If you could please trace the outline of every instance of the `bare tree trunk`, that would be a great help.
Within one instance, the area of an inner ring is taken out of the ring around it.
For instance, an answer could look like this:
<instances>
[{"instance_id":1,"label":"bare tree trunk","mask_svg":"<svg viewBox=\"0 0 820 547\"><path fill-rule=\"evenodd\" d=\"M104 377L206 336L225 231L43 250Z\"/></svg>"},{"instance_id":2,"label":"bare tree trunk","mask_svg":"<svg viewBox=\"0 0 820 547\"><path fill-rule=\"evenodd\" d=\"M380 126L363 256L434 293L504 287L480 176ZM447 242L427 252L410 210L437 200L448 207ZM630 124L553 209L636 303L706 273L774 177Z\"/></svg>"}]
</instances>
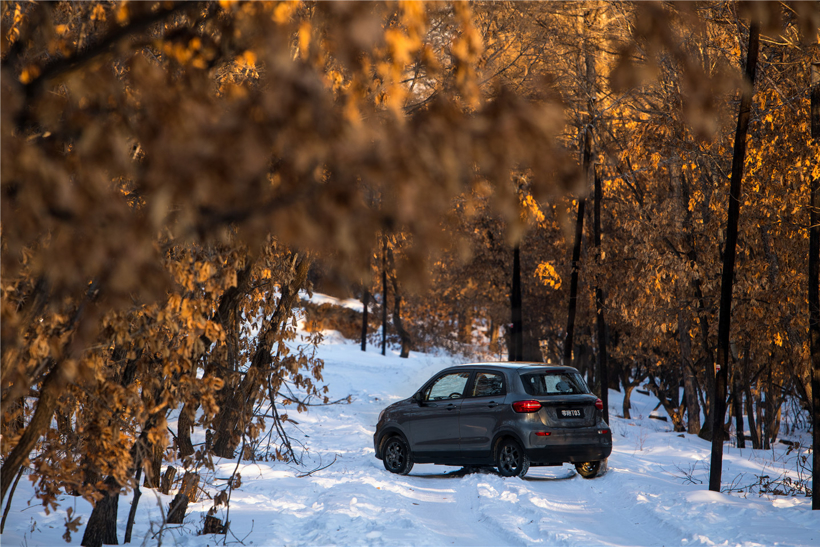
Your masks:
<instances>
[{"instance_id":1,"label":"bare tree trunk","mask_svg":"<svg viewBox=\"0 0 820 547\"><path fill-rule=\"evenodd\" d=\"M669 391L663 383L659 385L655 383L654 375L650 375L650 382L648 385L649 388L657 398L666 411L673 423L673 428L675 432L682 432L685 430L683 424L682 416L683 410L683 405L679 405L671 398L667 395ZM673 382L673 390L678 390L677 382Z\"/></svg>"},{"instance_id":2,"label":"bare tree trunk","mask_svg":"<svg viewBox=\"0 0 820 547\"><path fill-rule=\"evenodd\" d=\"M147 488L159 489L161 474L161 467L164 455L162 447L157 444L153 444L148 455L148 467L147 465L143 486Z\"/></svg>"},{"instance_id":3,"label":"bare tree trunk","mask_svg":"<svg viewBox=\"0 0 820 547\"><path fill-rule=\"evenodd\" d=\"M190 437L192 429L194 425L194 417L198 404L191 402L185 402L178 418L177 441L178 454L180 458L192 455L195 451Z\"/></svg>"},{"instance_id":4,"label":"bare tree trunk","mask_svg":"<svg viewBox=\"0 0 820 547\"><path fill-rule=\"evenodd\" d=\"M367 340L368 324L368 309L370 298L370 294L368 289L364 289L362 298L363 308L362 318L361 339L361 351L366 351Z\"/></svg>"},{"instance_id":5,"label":"bare tree trunk","mask_svg":"<svg viewBox=\"0 0 820 547\"><path fill-rule=\"evenodd\" d=\"M0 471L0 501L4 500L8 488L26 460L43 432L50 424L57 405L60 392L59 385L62 374L60 364L54 364L52 369L44 379L36 409L26 429L15 446L6 458Z\"/></svg>"},{"instance_id":6,"label":"bare tree trunk","mask_svg":"<svg viewBox=\"0 0 820 547\"><path fill-rule=\"evenodd\" d=\"M199 474L192 472L186 472L183 477L181 486L179 491L170 504L166 521L171 524L183 524L185 513L187 509L188 503L197 501L197 492L199 480Z\"/></svg>"},{"instance_id":7,"label":"bare tree trunk","mask_svg":"<svg viewBox=\"0 0 820 547\"><path fill-rule=\"evenodd\" d=\"M463 309L457 312L457 341L462 344L468 344L472 343L472 314Z\"/></svg>"},{"instance_id":8,"label":"bare tree trunk","mask_svg":"<svg viewBox=\"0 0 820 547\"><path fill-rule=\"evenodd\" d=\"M579 265L581 248L581 242L583 235L583 230L585 199L581 197L578 201L578 207L571 266L572 265L568 314L568 320L564 345L563 364L566 366L572 366L572 352L574 344L574 339L575 321L577 304L578 282Z\"/></svg>"},{"instance_id":9,"label":"bare tree trunk","mask_svg":"<svg viewBox=\"0 0 820 547\"><path fill-rule=\"evenodd\" d=\"M607 330L604 316L605 300L604 293L599 284L600 280L596 280L596 286L595 290L596 300L597 337L598 345L598 373L600 381L600 397L603 403L603 417L605 422L609 423L608 391L609 385L607 351ZM600 175L596 169L594 175L594 244L600 258L601 243L601 211L602 191Z\"/></svg>"},{"instance_id":10,"label":"bare tree trunk","mask_svg":"<svg viewBox=\"0 0 820 547\"><path fill-rule=\"evenodd\" d=\"M735 415L736 429L736 440L738 448L745 448L745 437L742 410L742 402L743 394L737 376L736 371L734 371L733 378L732 394L733 404L733 414Z\"/></svg>"},{"instance_id":11,"label":"bare tree trunk","mask_svg":"<svg viewBox=\"0 0 820 547\"><path fill-rule=\"evenodd\" d=\"M749 423L750 435L753 449L761 449L760 437L758 434L758 429L756 424L754 402L750 386L748 382L748 372L744 372L744 383L747 413L747 419Z\"/></svg>"},{"instance_id":12,"label":"bare tree trunk","mask_svg":"<svg viewBox=\"0 0 820 547\"><path fill-rule=\"evenodd\" d=\"M543 354L541 350L539 338L533 330L531 323L527 323L524 327L522 334L522 360L529 362L544 362Z\"/></svg>"},{"instance_id":13,"label":"bare tree trunk","mask_svg":"<svg viewBox=\"0 0 820 547\"><path fill-rule=\"evenodd\" d=\"M511 341L509 349L509 361L515 362L523 360L523 324L522 301L520 271L520 246L516 245L513 251L513 265L512 280L511 303Z\"/></svg>"},{"instance_id":14,"label":"bare tree trunk","mask_svg":"<svg viewBox=\"0 0 820 547\"><path fill-rule=\"evenodd\" d=\"M771 448L771 445L774 441L776 437L775 424L776 416L779 411L779 404L776 404L777 397L774 396L774 388L772 380L772 370L773 366L769 366L767 372L765 396L765 419L763 423L765 427L765 432L763 438L763 448L767 450ZM775 357L772 354L772 359Z\"/></svg>"},{"instance_id":15,"label":"bare tree trunk","mask_svg":"<svg viewBox=\"0 0 820 547\"><path fill-rule=\"evenodd\" d=\"M117 534L117 512L120 486L113 477L108 477L105 482L106 488L103 498L96 503L86 526L81 544L84 547L100 547L104 545L118 545Z\"/></svg>"},{"instance_id":16,"label":"bare tree trunk","mask_svg":"<svg viewBox=\"0 0 820 547\"><path fill-rule=\"evenodd\" d=\"M702 290L700 280L696 279L693 283L695 295L698 301L698 312L700 329L701 333L700 337L702 350L704 356L702 361L698 359L698 363L706 364L704 374L705 380L705 384L703 407L705 418L699 436L706 440L712 440L712 418L714 415L714 410L715 376L716 374L712 351L709 341L709 325L705 300Z\"/></svg>"},{"instance_id":17,"label":"bare tree trunk","mask_svg":"<svg viewBox=\"0 0 820 547\"><path fill-rule=\"evenodd\" d=\"M138 503L141 496L141 491L139 487L139 482L141 477L142 467L140 466L137 471L135 482L134 494L129 512L124 539L124 543L130 543L131 541L133 526L135 519Z\"/></svg>"},{"instance_id":18,"label":"bare tree trunk","mask_svg":"<svg viewBox=\"0 0 820 547\"><path fill-rule=\"evenodd\" d=\"M592 153L592 127L596 96L595 82L596 78L595 59L588 40L585 29L591 25L591 20L595 15L594 10L586 10L583 14L583 18L578 18L577 22L580 32L584 34L585 39L583 44L585 68L586 72L584 84L587 95L587 108L586 125L580 131L580 138L582 146L582 168L585 179L585 187L589 188ZM563 363L566 367L571 365L577 304L578 272L583 231L585 199L579 198L572 258L572 267L570 287L570 296Z\"/></svg>"},{"instance_id":19,"label":"bare tree trunk","mask_svg":"<svg viewBox=\"0 0 820 547\"><path fill-rule=\"evenodd\" d=\"M697 397L696 388L696 380L692 369L691 350L691 340L689 332L690 325L686 311L679 304L678 315L679 343L681 351L681 366L684 382L684 394L687 416L687 432L691 434L698 434L700 431L700 408Z\"/></svg>"},{"instance_id":20,"label":"bare tree trunk","mask_svg":"<svg viewBox=\"0 0 820 547\"><path fill-rule=\"evenodd\" d=\"M20 467L16 477L9 493L9 497L6 503L5 509L3 513L2 520L0 523L0 534L2 534L4 530L6 521L17 485L23 473L24 468Z\"/></svg>"},{"instance_id":21,"label":"bare tree trunk","mask_svg":"<svg viewBox=\"0 0 820 547\"><path fill-rule=\"evenodd\" d=\"M740 448L745 448L745 436L743 420L742 404L744 392L742 385L748 365L751 348L751 340L747 339L745 344L743 357L740 364L733 372L733 389L735 405L734 411L736 419L736 430L737 446Z\"/></svg>"},{"instance_id":22,"label":"bare tree trunk","mask_svg":"<svg viewBox=\"0 0 820 547\"><path fill-rule=\"evenodd\" d=\"M624 395L622 409L624 419L631 419L630 410L631 406L630 402L631 396L633 389L637 386L630 384L624 384Z\"/></svg>"},{"instance_id":23,"label":"bare tree trunk","mask_svg":"<svg viewBox=\"0 0 820 547\"><path fill-rule=\"evenodd\" d=\"M820 510L820 179L813 178L810 183L810 226L808 294L810 318L810 348L812 367L811 375L813 440L812 510ZM811 63L811 134L816 150L820 140L820 63Z\"/></svg>"},{"instance_id":24,"label":"bare tree trunk","mask_svg":"<svg viewBox=\"0 0 820 547\"><path fill-rule=\"evenodd\" d=\"M676 286L678 303L677 311L678 327L678 338L680 350L680 367L684 385L684 396L686 411L686 429L689 434L700 434L700 408L697 392L697 380L692 359L692 339L690 333L691 325L686 293L688 288L682 281L678 281ZM680 235L681 246L685 248L687 230L691 237L692 232L691 213L688 208L689 197L690 193L678 163L673 162L670 171L672 188L676 197L675 204L676 229ZM687 258L693 262L697 257L694 238L692 238Z\"/></svg>"},{"instance_id":25,"label":"bare tree trunk","mask_svg":"<svg viewBox=\"0 0 820 547\"><path fill-rule=\"evenodd\" d=\"M489 333L489 351L492 353L498 353L498 328L494 320L490 318Z\"/></svg>"},{"instance_id":26,"label":"bare tree trunk","mask_svg":"<svg viewBox=\"0 0 820 547\"><path fill-rule=\"evenodd\" d=\"M729 195L729 204L722 276L720 310L718 332L718 362L721 368L716 377L712 448L710 467L709 490L720 492L724 435L723 431L727 386L730 358L730 337L732 293L737 240L741 186L744 166L746 143L754 86L759 44L759 23L754 19L750 26L745 75L747 81L741 93L741 101L734 147L731 179Z\"/></svg>"},{"instance_id":27,"label":"bare tree trunk","mask_svg":"<svg viewBox=\"0 0 820 547\"><path fill-rule=\"evenodd\" d=\"M386 236L383 236L382 263L382 330L381 353L384 357L386 354L386 340L387 318L387 283L386 262L387 240Z\"/></svg>"},{"instance_id":28,"label":"bare tree trunk","mask_svg":"<svg viewBox=\"0 0 820 547\"><path fill-rule=\"evenodd\" d=\"M412 347L412 340L410 334L404 327L401 316L401 310L402 298L398 287L398 283L395 274L392 279L394 294L393 321L401 342L401 349L400 358L408 358Z\"/></svg>"}]
</instances>

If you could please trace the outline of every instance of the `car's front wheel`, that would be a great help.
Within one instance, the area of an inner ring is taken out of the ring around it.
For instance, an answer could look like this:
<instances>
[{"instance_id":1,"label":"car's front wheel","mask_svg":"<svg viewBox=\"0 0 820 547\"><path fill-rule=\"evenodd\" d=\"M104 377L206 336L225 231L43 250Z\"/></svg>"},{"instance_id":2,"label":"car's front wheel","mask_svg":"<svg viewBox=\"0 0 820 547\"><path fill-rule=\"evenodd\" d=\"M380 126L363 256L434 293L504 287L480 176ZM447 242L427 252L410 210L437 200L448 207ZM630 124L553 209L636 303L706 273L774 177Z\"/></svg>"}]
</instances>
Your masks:
<instances>
[{"instance_id":1,"label":"car's front wheel","mask_svg":"<svg viewBox=\"0 0 820 547\"><path fill-rule=\"evenodd\" d=\"M404 475L408 474L412 469L414 464L411 453L407 444L401 437L395 436L387 440L384 447L383 456L383 462L385 469L393 473Z\"/></svg>"},{"instance_id":2,"label":"car's front wheel","mask_svg":"<svg viewBox=\"0 0 820 547\"><path fill-rule=\"evenodd\" d=\"M500 474L505 477L512 477L516 476L523 477L527 472L530 465L530 461L520 444L516 441L512 439L505 439L499 446L497 454L497 466Z\"/></svg>"},{"instance_id":3,"label":"car's front wheel","mask_svg":"<svg viewBox=\"0 0 820 547\"><path fill-rule=\"evenodd\" d=\"M591 479L603 474L606 468L605 464L606 460L602 461L593 461L580 463L576 463L575 466L578 473L585 479Z\"/></svg>"}]
</instances>

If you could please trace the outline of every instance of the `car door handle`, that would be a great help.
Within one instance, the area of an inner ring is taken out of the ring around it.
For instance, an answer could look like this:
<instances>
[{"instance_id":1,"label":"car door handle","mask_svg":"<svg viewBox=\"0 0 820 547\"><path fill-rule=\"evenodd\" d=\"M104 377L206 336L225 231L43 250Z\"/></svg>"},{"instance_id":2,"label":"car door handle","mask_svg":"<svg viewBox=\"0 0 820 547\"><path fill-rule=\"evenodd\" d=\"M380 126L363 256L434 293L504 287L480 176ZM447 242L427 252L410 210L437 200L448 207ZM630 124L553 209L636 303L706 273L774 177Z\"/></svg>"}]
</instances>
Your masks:
<instances>
[{"instance_id":1,"label":"car door handle","mask_svg":"<svg viewBox=\"0 0 820 547\"><path fill-rule=\"evenodd\" d=\"M448 411L449 411L453 410L457 408L457 406L451 403L446 407Z\"/></svg>"},{"instance_id":2,"label":"car door handle","mask_svg":"<svg viewBox=\"0 0 820 547\"><path fill-rule=\"evenodd\" d=\"M490 403L489 401L488 407L491 408L498 406L498 403L494 402L496 401L491 401Z\"/></svg>"}]
</instances>

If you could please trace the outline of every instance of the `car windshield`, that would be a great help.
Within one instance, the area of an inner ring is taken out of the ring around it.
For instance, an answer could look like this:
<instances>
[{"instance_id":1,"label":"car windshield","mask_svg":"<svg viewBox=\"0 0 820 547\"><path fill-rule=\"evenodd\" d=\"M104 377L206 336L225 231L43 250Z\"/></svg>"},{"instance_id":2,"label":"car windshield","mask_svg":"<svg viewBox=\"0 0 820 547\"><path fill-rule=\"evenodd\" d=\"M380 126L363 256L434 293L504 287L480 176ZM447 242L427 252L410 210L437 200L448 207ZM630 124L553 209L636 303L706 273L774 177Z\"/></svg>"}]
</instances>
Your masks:
<instances>
[{"instance_id":1,"label":"car windshield","mask_svg":"<svg viewBox=\"0 0 820 547\"><path fill-rule=\"evenodd\" d=\"M533 396L554 395L579 394L588 394L589 390L581 376L575 372L551 372L546 371L524 374L521 376L525 390L528 394Z\"/></svg>"}]
</instances>

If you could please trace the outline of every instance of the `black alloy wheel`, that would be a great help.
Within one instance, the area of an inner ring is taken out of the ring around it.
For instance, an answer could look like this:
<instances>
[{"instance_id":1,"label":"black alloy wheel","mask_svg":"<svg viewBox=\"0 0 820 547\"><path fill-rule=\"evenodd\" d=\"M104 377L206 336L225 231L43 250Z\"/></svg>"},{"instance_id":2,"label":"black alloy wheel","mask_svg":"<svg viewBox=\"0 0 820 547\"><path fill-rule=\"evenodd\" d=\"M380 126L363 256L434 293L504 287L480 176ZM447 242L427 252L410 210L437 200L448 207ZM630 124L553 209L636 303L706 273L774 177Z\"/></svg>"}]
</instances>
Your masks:
<instances>
[{"instance_id":1,"label":"black alloy wheel","mask_svg":"<svg viewBox=\"0 0 820 547\"><path fill-rule=\"evenodd\" d=\"M530 461L520 444L516 441L512 439L505 439L499 446L497 458L497 465L500 475L507 477L524 477L528 470L530 465Z\"/></svg>"},{"instance_id":2,"label":"black alloy wheel","mask_svg":"<svg viewBox=\"0 0 820 547\"><path fill-rule=\"evenodd\" d=\"M404 475L408 474L412 469L414 464L410 450L405 441L397 435L387 440L384 447L383 458L383 463L386 470L393 473Z\"/></svg>"}]
</instances>

